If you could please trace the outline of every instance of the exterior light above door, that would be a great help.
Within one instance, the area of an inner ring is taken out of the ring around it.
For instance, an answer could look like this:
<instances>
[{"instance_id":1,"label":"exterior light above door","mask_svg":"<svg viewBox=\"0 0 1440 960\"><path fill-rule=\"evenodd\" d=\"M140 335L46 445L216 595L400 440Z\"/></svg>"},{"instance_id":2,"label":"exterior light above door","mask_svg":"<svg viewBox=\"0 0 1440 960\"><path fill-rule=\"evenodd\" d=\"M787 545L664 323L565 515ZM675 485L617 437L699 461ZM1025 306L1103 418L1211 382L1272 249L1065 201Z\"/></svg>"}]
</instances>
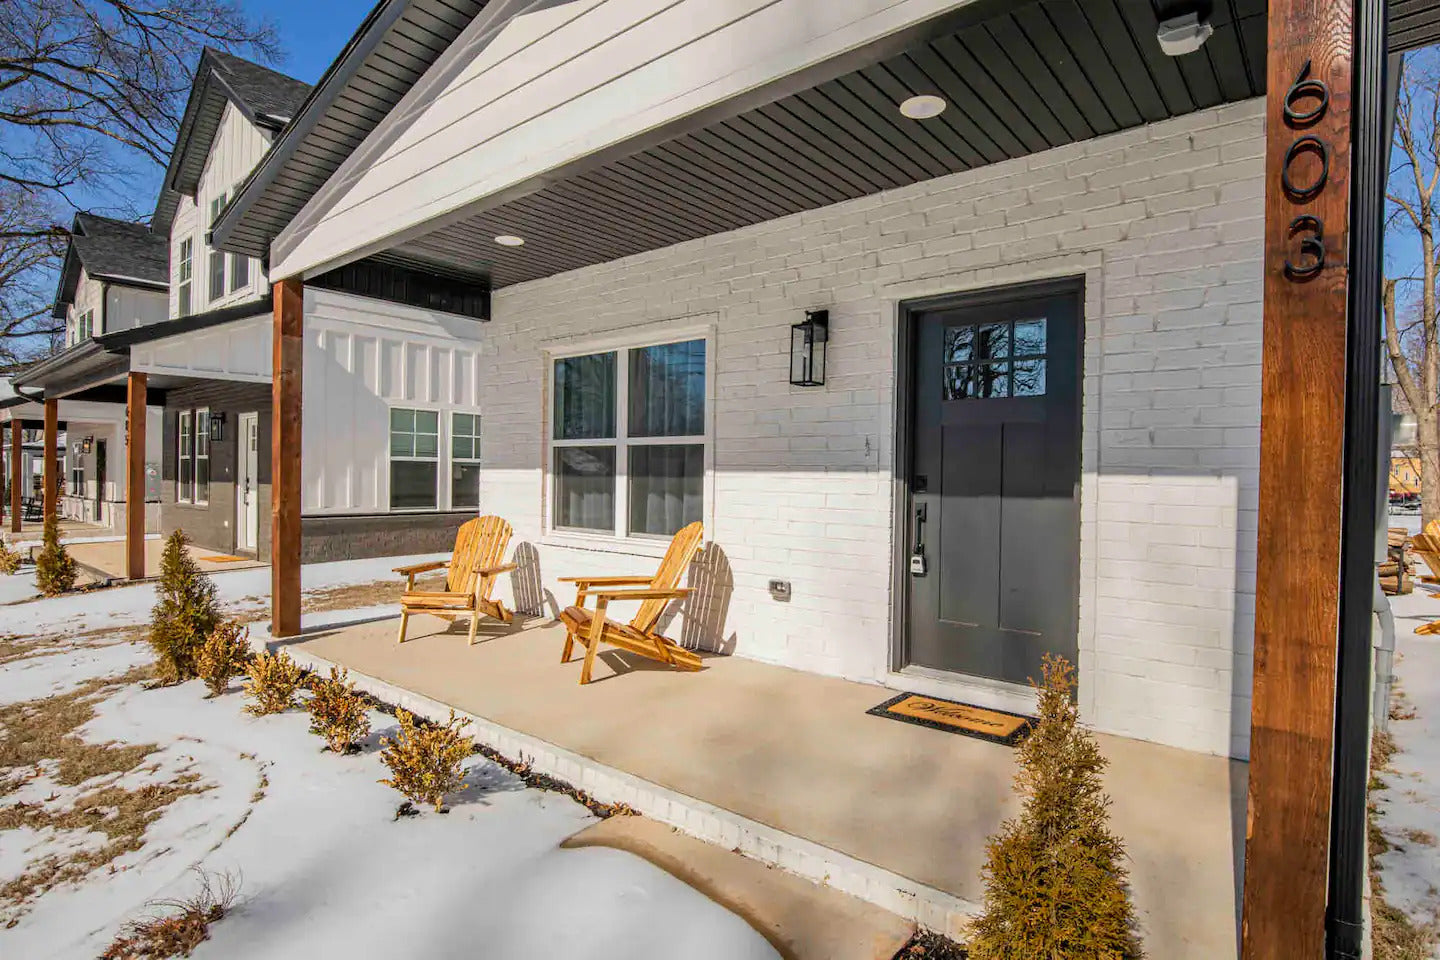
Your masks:
<instances>
[{"instance_id":1,"label":"exterior light above door","mask_svg":"<svg viewBox=\"0 0 1440 960\"><path fill-rule=\"evenodd\" d=\"M790 384L798 386L824 386L828 336L828 310L806 311L804 322L792 325Z\"/></svg>"}]
</instances>

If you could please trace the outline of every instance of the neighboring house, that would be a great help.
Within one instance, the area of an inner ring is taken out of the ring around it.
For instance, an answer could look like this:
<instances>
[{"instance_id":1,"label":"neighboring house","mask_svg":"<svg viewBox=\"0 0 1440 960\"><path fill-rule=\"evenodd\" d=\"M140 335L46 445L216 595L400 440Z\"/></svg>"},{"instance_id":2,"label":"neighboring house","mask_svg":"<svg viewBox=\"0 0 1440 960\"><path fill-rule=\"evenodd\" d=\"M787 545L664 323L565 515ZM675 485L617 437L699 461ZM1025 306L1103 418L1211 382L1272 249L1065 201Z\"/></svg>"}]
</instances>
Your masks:
<instances>
[{"instance_id":1,"label":"neighboring house","mask_svg":"<svg viewBox=\"0 0 1440 960\"><path fill-rule=\"evenodd\" d=\"M208 242L209 226L310 93L310 86L259 65L207 48L200 59L146 241L159 243L168 295L161 322L125 330L106 328L16 378L17 386L48 398L123 397L126 384L140 384L163 414L146 434L160 452L155 472L161 532L183 528L194 542L219 552L268 557L270 550L272 300L262 258L218 250ZM462 519L473 514L479 490L473 448L479 324L488 316L488 286L427 276L395 263L366 262L317 279L306 299L317 320L306 348L312 373L305 385L313 432L307 435L306 559L412 553L448 548ZM406 426L410 443L403 450L389 442L392 424ZM463 458L455 456L460 439L467 443Z\"/></svg>"}]
</instances>

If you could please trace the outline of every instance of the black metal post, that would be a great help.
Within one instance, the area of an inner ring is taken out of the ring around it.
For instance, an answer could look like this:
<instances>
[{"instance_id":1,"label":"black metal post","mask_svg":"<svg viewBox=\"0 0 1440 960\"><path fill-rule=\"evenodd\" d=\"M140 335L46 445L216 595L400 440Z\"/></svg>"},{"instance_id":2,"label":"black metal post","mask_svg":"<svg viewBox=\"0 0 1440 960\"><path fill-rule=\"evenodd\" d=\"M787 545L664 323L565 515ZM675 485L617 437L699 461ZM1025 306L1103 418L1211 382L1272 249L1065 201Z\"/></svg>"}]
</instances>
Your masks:
<instances>
[{"instance_id":1,"label":"black metal post","mask_svg":"<svg viewBox=\"0 0 1440 960\"><path fill-rule=\"evenodd\" d=\"M1372 656L1372 607L1377 574L1374 560L1376 536L1380 361L1379 351L1384 198L1388 163L1386 92L1387 28L1385 0L1355 0L1353 50L1351 192L1340 606L1340 621L1335 713L1336 731L1332 791L1326 955L1337 960L1361 957L1366 861L1365 857Z\"/></svg>"}]
</instances>

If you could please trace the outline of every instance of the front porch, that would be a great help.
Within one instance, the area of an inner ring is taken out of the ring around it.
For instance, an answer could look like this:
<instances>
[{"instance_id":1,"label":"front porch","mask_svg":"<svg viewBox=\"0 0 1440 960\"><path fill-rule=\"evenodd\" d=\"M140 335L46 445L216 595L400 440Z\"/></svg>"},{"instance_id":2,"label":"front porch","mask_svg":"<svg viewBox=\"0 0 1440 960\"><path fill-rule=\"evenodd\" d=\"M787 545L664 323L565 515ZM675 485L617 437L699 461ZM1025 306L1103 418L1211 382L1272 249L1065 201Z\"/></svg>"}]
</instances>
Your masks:
<instances>
[{"instance_id":1,"label":"front porch","mask_svg":"<svg viewBox=\"0 0 1440 960\"><path fill-rule=\"evenodd\" d=\"M888 689L734 657L708 656L700 673L680 674L617 651L602 652L592 685L578 686L579 663L559 664L564 631L551 620L536 618L514 629L484 621L481 643L467 647L463 620L447 632L441 621L421 616L412 621L411 640L397 646L395 617L310 632L282 644L306 666L343 665L365 690L383 700L443 718L448 708L474 715L477 740L590 791L602 800L619 800L691 834L849 892L935 929L954 931L981 899L985 839L1017 810L1011 786L1014 754L1009 748L865 714L890 696ZM1219 958L1237 954L1247 763L1102 734L1115 828L1127 843L1136 902L1149 956Z\"/></svg>"}]
</instances>

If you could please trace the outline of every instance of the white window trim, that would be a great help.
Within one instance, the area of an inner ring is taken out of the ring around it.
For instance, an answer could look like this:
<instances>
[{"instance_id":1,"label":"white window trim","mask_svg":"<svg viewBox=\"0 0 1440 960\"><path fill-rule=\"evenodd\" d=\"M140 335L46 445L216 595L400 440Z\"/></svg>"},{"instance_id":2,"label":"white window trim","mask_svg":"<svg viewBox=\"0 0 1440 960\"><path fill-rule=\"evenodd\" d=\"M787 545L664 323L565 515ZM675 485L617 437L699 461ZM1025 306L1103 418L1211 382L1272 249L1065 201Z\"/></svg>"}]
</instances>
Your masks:
<instances>
[{"instance_id":1,"label":"white window trim","mask_svg":"<svg viewBox=\"0 0 1440 960\"><path fill-rule=\"evenodd\" d=\"M176 288L177 292L176 307L177 316L185 316L193 314L195 305L195 290L193 269L194 261L194 237L180 238L177 254L177 273ZM182 291L187 294L188 303L182 303Z\"/></svg>"},{"instance_id":2,"label":"white window trim","mask_svg":"<svg viewBox=\"0 0 1440 960\"><path fill-rule=\"evenodd\" d=\"M447 446L449 438L447 409L431 404L417 403L410 401L401 401L386 405L386 438L385 507L387 512L399 514L421 514L443 512L449 510L449 485L441 482L444 471L448 471L450 458ZM437 416L437 453L434 458L420 457L397 457L392 454L390 418L392 410L435 412ZM411 507L403 508L393 506L392 471L391 464L396 461L436 463L436 498L434 507Z\"/></svg>"},{"instance_id":3,"label":"white window trim","mask_svg":"<svg viewBox=\"0 0 1440 960\"><path fill-rule=\"evenodd\" d=\"M194 493L192 503L198 506L209 506L208 496L209 488L212 479L210 475L210 452L211 434L209 422L209 407L194 409L194 421L193 448L194 452L192 478ZM198 466L201 459L206 461L207 471L207 487L205 500L200 499L198 480L199 473ZM203 419L205 426L205 454L200 454L200 428Z\"/></svg>"},{"instance_id":4,"label":"white window trim","mask_svg":"<svg viewBox=\"0 0 1440 960\"><path fill-rule=\"evenodd\" d=\"M703 444L702 520L708 532L714 528L715 500L714 437L716 378L716 339L714 323L678 326L669 323L639 327L616 334L566 341L542 348L544 367L542 399L545 441L543 446L542 481L543 545L563 546L662 557L672 538L646 534L629 534L629 497L628 452L630 446ZM679 437L628 437L628 350L698 340L705 341L705 406L703 435ZM612 351L616 353L616 438L561 440L554 439L554 366L556 360ZM559 526L554 523L558 481L554 468L554 449L569 446L612 446L616 449L615 527L613 532Z\"/></svg>"},{"instance_id":5,"label":"white window trim","mask_svg":"<svg viewBox=\"0 0 1440 960\"><path fill-rule=\"evenodd\" d=\"M193 411L183 410L178 412L177 425L177 456L176 499L177 503L193 504L194 490L193 459L194 439ZM182 474L187 461L192 465L190 495L184 493ZM186 427L189 426L189 436L192 454L185 454Z\"/></svg>"}]
</instances>

